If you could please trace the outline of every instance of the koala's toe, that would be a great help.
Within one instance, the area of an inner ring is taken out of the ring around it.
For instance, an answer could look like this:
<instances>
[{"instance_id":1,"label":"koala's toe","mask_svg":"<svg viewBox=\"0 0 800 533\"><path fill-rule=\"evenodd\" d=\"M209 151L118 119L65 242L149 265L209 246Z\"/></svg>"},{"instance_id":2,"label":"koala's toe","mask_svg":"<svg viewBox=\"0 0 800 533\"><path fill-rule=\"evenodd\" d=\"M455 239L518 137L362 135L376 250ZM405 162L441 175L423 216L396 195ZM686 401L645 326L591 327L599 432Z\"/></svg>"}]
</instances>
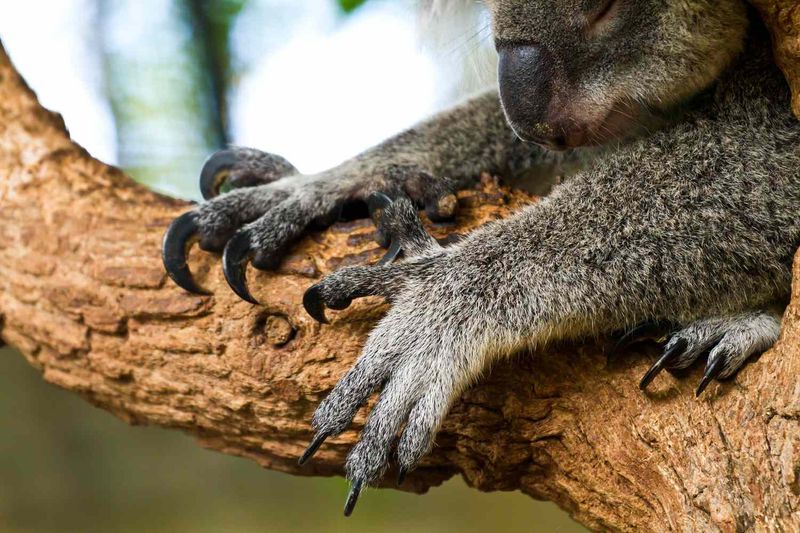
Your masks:
<instances>
[{"instance_id":1,"label":"koala's toe","mask_svg":"<svg viewBox=\"0 0 800 533\"><path fill-rule=\"evenodd\" d=\"M430 389L416 404L411 411L407 422L397 447L397 459L400 469L398 484L403 483L406 473L414 469L422 458L431 450L436 435L449 409L453 399L452 389L437 386Z\"/></svg>"},{"instance_id":2,"label":"koala's toe","mask_svg":"<svg viewBox=\"0 0 800 533\"><path fill-rule=\"evenodd\" d=\"M380 398L370 415L357 443L348 456L346 467L347 478L352 482L353 488L371 484L380 479L388 468L391 449L398 432L407 418L415 397L413 393L414 384L394 376L381 393ZM346 514L352 511L352 489L346 508Z\"/></svg>"},{"instance_id":3,"label":"koala's toe","mask_svg":"<svg viewBox=\"0 0 800 533\"><path fill-rule=\"evenodd\" d=\"M373 193L368 200L369 209L378 231L378 241L381 246L388 247L389 251L381 260L379 264L391 263L402 253L408 256L418 255L432 248L440 248L439 243L425 230L416 208L409 198L403 197L393 200L381 193Z\"/></svg>"},{"instance_id":4,"label":"koala's toe","mask_svg":"<svg viewBox=\"0 0 800 533\"><path fill-rule=\"evenodd\" d=\"M199 183L201 192L205 200L212 199L229 190L265 184L290 175L297 174L295 167L281 156L264 152L250 148L231 148L216 152L209 157L202 167Z\"/></svg>"},{"instance_id":5,"label":"koala's toe","mask_svg":"<svg viewBox=\"0 0 800 533\"><path fill-rule=\"evenodd\" d=\"M773 318L764 317L752 321L748 328L737 328L727 332L709 355L709 360L713 360L719 357L725 361L719 375L720 380L731 376L752 356L763 352L770 348L778 339L780 332L780 322Z\"/></svg>"},{"instance_id":6,"label":"koala's toe","mask_svg":"<svg viewBox=\"0 0 800 533\"><path fill-rule=\"evenodd\" d=\"M393 293L397 291L402 281L403 273L401 269L393 265L379 265L377 266L362 266L346 267L331 274L318 283L310 287L304 295L303 304L310 316L323 323L327 323L325 308L336 310L347 309L354 299L370 296L391 297Z\"/></svg>"}]
</instances>

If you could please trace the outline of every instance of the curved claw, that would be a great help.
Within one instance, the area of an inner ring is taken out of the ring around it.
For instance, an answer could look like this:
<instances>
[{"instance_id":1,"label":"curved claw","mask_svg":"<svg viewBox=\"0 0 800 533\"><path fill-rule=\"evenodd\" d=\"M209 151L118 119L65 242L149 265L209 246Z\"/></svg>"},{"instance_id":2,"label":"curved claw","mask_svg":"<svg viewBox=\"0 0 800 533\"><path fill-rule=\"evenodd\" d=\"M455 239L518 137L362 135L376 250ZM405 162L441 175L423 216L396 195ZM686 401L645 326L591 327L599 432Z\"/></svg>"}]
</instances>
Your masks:
<instances>
[{"instance_id":1,"label":"curved claw","mask_svg":"<svg viewBox=\"0 0 800 533\"><path fill-rule=\"evenodd\" d=\"M162 258L164 266L169 276L178 286L192 293L205 295L210 293L199 286L193 278L187 263L187 256L190 248L199 238L198 234L199 230L195 213L190 211L178 217L170 224L164 236L162 246Z\"/></svg>"},{"instance_id":2,"label":"curved claw","mask_svg":"<svg viewBox=\"0 0 800 533\"><path fill-rule=\"evenodd\" d=\"M389 248L385 255L378 261L377 265L380 266L392 263L398 256L402 250L398 240L397 239L393 239Z\"/></svg>"},{"instance_id":3,"label":"curved claw","mask_svg":"<svg viewBox=\"0 0 800 533\"><path fill-rule=\"evenodd\" d=\"M392 204L392 199L385 194L380 192L375 192L369 195L367 200L367 204L370 216L374 219L377 211L385 208Z\"/></svg>"},{"instance_id":4,"label":"curved claw","mask_svg":"<svg viewBox=\"0 0 800 533\"><path fill-rule=\"evenodd\" d=\"M319 322L325 324L330 323L325 315L325 304L322 298L321 290L319 285L313 285L304 293L303 300L303 305L307 313L313 318Z\"/></svg>"},{"instance_id":5,"label":"curved claw","mask_svg":"<svg viewBox=\"0 0 800 533\"><path fill-rule=\"evenodd\" d=\"M202 195L205 200L212 199L220 194L220 189L227 179L230 171L236 163L237 159L234 151L225 149L214 153L207 159L202 168L199 183Z\"/></svg>"},{"instance_id":6,"label":"curved claw","mask_svg":"<svg viewBox=\"0 0 800 533\"><path fill-rule=\"evenodd\" d=\"M408 471L406 467L400 467L398 474L397 481L397 483L396 481L397 486L402 486L404 483L406 479Z\"/></svg>"},{"instance_id":7,"label":"curved claw","mask_svg":"<svg viewBox=\"0 0 800 533\"><path fill-rule=\"evenodd\" d=\"M367 203L370 216L380 228L380 221L375 219L378 211L385 209L393 203L393 200L384 193L374 192L368 198ZM393 262L402 251L399 241L395 238L393 238L386 254L378 261L377 265L385 265Z\"/></svg>"},{"instance_id":8,"label":"curved claw","mask_svg":"<svg viewBox=\"0 0 800 533\"><path fill-rule=\"evenodd\" d=\"M720 356L708 366L700 383L695 392L695 396L699 397L709 384L721 374L725 365L725 361L724 357Z\"/></svg>"},{"instance_id":9,"label":"curved claw","mask_svg":"<svg viewBox=\"0 0 800 533\"><path fill-rule=\"evenodd\" d=\"M645 322L624 333L617 342L611 352L611 356L616 356L623 350L635 344L648 340L653 340L657 342L662 342L667 333L673 328L673 324L661 321L655 322Z\"/></svg>"},{"instance_id":10,"label":"curved claw","mask_svg":"<svg viewBox=\"0 0 800 533\"><path fill-rule=\"evenodd\" d=\"M252 259L253 253L250 246L250 237L248 232L244 230L240 230L232 237L225 247L222 260L223 266L223 273L231 289L241 298L246 301L255 305L259 303L251 294L247 285L246 275L247 263Z\"/></svg>"},{"instance_id":11,"label":"curved claw","mask_svg":"<svg viewBox=\"0 0 800 533\"><path fill-rule=\"evenodd\" d=\"M356 479L353 483L350 491L347 498L344 510L344 514L346 517L350 517L358 500L363 484L363 479Z\"/></svg>"},{"instance_id":12,"label":"curved claw","mask_svg":"<svg viewBox=\"0 0 800 533\"><path fill-rule=\"evenodd\" d=\"M300 459L299 458L298 463L301 467L309 460L311 459L320 447L325 441L328 437L330 433L322 432L317 434L304 452Z\"/></svg>"},{"instance_id":13,"label":"curved claw","mask_svg":"<svg viewBox=\"0 0 800 533\"><path fill-rule=\"evenodd\" d=\"M643 390L650 384L666 365L667 365L684 351L688 345L688 341L680 337L658 360L647 372L642 379L639 385L639 389Z\"/></svg>"}]
</instances>

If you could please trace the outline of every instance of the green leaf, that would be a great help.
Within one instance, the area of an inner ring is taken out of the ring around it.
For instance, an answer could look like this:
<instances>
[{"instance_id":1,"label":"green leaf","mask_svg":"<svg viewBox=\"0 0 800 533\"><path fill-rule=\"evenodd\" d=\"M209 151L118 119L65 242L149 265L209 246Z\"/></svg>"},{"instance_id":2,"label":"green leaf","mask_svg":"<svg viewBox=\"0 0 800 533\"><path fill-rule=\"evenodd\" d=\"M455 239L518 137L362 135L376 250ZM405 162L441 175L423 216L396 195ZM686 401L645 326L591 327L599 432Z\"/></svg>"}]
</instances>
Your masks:
<instances>
[{"instance_id":1,"label":"green leaf","mask_svg":"<svg viewBox=\"0 0 800 533\"><path fill-rule=\"evenodd\" d=\"M359 7L367 1L365 0L337 0L337 2L340 7L345 13L349 13L353 11Z\"/></svg>"}]
</instances>

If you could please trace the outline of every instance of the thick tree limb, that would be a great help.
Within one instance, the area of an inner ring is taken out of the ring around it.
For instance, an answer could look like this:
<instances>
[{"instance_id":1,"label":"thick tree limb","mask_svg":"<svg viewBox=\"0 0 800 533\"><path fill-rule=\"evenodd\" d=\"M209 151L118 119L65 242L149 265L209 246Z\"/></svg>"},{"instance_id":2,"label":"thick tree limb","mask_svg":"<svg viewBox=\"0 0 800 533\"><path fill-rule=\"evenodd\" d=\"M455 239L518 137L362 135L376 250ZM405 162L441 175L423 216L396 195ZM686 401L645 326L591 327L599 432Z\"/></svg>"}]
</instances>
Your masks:
<instances>
[{"instance_id":1,"label":"thick tree limb","mask_svg":"<svg viewBox=\"0 0 800 533\"><path fill-rule=\"evenodd\" d=\"M783 70L793 90L793 108L796 115L800 118L800 3L796 0L751 0L752 4L756 7L770 29L773 36L776 60Z\"/></svg>"},{"instance_id":2,"label":"thick tree limb","mask_svg":"<svg viewBox=\"0 0 800 533\"><path fill-rule=\"evenodd\" d=\"M316 279L343 263L362 262L381 253L372 243L370 224L342 224L302 241L277 274L256 274L250 284L267 307L253 307L237 299L224 284L217 259L198 253L191 260L199 281L214 292L214 297L193 297L167 282L159 259L160 239L169 221L188 208L187 204L155 194L94 159L70 140L59 116L42 109L0 48L0 329L4 340L17 347L48 381L75 392L129 422L179 428L196 435L202 446L255 460L264 467L300 474L337 475L361 424L325 446L311 465L300 469L295 462L311 436L308 424L315 406L353 361L369 328L384 307L376 300L361 302L335 316L332 326L318 326L301 309L301 293ZM800 285L796 285L780 343L730 382L712 386L700 401L692 396L699 368L687 379L660 376L648 394L639 393L636 384L656 354L623 354L609 364L604 345L561 346L498 365L483 383L466 393L448 418L434 452L409 479L409 488L422 491L458 473L481 490L521 490L532 496L553 500L590 527L614 529L732 530L755 524L761 529L800 528ZM527 197L507 194L487 182L482 190L460 196L464 207L459 232L509 211Z\"/></svg>"}]
</instances>

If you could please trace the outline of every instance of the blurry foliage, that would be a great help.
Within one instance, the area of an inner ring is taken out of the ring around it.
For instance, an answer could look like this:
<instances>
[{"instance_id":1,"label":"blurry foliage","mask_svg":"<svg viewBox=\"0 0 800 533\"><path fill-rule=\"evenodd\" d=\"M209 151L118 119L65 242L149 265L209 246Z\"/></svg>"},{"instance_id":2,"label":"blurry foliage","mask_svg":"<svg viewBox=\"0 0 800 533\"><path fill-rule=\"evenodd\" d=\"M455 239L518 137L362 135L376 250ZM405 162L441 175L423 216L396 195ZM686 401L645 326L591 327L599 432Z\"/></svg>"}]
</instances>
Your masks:
<instances>
[{"instance_id":1,"label":"blurry foliage","mask_svg":"<svg viewBox=\"0 0 800 533\"><path fill-rule=\"evenodd\" d=\"M345 13L349 13L353 11L362 5L367 1L365 0L337 0L337 2L341 8Z\"/></svg>"},{"instance_id":2,"label":"blurry foliage","mask_svg":"<svg viewBox=\"0 0 800 533\"><path fill-rule=\"evenodd\" d=\"M2 533L25 532L193 532L359 532L363 531L406 532L561 531L567 533L585 531L551 504L535 501L520 493L483 493L467 488L461 480L454 480L421 496L390 490L371 490L365 493L354 516L346 520L340 512L348 488L345 479L296 477L259 468L254 462L202 449L179 432L154 428L130 427L103 411L92 407L76 395L48 384L16 351L0 348L0 427L4 428L0 448L0 527Z\"/></svg>"},{"instance_id":3,"label":"blurry foliage","mask_svg":"<svg viewBox=\"0 0 800 533\"><path fill-rule=\"evenodd\" d=\"M245 6L248 0L178 0L181 10L181 15L191 32L194 56L200 72L205 74L202 85L209 107L208 115L209 125L215 133L214 148L225 147L230 141L228 109L228 100L232 78L231 33L235 19Z\"/></svg>"},{"instance_id":4,"label":"blurry foliage","mask_svg":"<svg viewBox=\"0 0 800 533\"><path fill-rule=\"evenodd\" d=\"M232 33L238 18L251 0L145 0L138 2L127 0L95 0L101 38L99 42L105 90L112 112L117 133L119 163L139 181L151 186L168 183L167 192L184 196L196 195L195 177L207 154L230 144L230 129L229 100L239 69L231 49ZM132 18L146 21L140 26L150 29L145 35L127 35L127 21ZM350 14L367 0L327 0L336 3L345 14Z\"/></svg>"}]
</instances>

